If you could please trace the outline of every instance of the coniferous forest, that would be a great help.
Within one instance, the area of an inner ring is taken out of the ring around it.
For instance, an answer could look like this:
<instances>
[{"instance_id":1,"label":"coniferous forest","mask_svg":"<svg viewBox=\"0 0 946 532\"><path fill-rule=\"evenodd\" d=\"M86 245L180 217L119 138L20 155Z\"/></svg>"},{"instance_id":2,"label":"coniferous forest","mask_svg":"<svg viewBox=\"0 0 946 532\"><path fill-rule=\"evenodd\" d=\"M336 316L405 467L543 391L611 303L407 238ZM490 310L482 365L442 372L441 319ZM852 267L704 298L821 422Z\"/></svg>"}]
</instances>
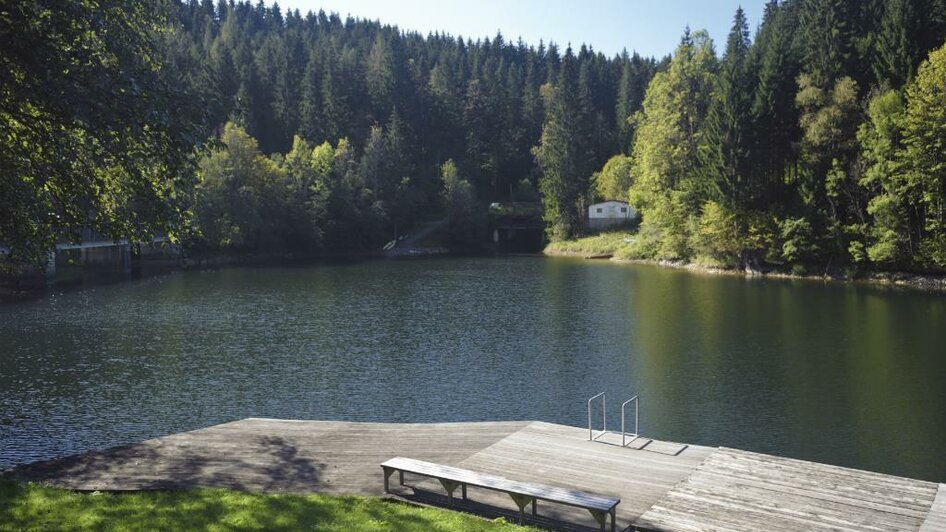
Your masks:
<instances>
[{"instance_id":1,"label":"coniferous forest","mask_svg":"<svg viewBox=\"0 0 946 532\"><path fill-rule=\"evenodd\" d=\"M585 44L514 43L502 35L476 39L443 34L421 35L370 21L283 10L276 4L225 1L139 2L26 2L4 7L0 105L0 193L3 204L0 237L15 257L40 258L51 243L89 227L105 234L146 238L162 233L209 251L375 251L394 235L431 220L447 219L449 246L470 251L488 241L486 207L493 202L540 201L549 239L569 239L585 234L585 207L597 199L625 199L640 210L642 221L631 251L634 257L706 262L736 267L774 267L801 271L833 268L943 271L946 259L946 0L771 0L758 28L751 28L740 8L724 42L714 43L704 31L682 28L678 47L662 60L626 53L610 58Z\"/></svg>"},{"instance_id":2,"label":"coniferous forest","mask_svg":"<svg viewBox=\"0 0 946 532\"><path fill-rule=\"evenodd\" d=\"M500 34L476 41L447 35L420 36L374 22L339 18L338 14L281 12L277 6L192 2L180 7L180 27L168 47L175 69L191 73L189 83L213 105L209 125L233 124L222 133L227 147L201 164L204 178L197 195L216 207L196 210L207 245L283 245L300 241L335 249L347 247L379 248L396 230L408 228L421 219L467 215L451 224L450 243L463 249L488 240L481 214L489 203L511 200L534 201L543 182L536 155L554 89L563 83L580 122L563 125L577 155L575 173L567 177L577 198L587 196L589 176L613 155L629 149L632 127L626 118L640 107L648 83L658 66L654 60L626 54L610 59L588 47L559 49L555 44L509 42ZM297 189L297 200L233 197L224 186L235 143L266 155L272 164L255 172L281 191ZM272 202L291 204L283 220L271 219ZM453 177L443 175L446 164Z\"/></svg>"}]
</instances>

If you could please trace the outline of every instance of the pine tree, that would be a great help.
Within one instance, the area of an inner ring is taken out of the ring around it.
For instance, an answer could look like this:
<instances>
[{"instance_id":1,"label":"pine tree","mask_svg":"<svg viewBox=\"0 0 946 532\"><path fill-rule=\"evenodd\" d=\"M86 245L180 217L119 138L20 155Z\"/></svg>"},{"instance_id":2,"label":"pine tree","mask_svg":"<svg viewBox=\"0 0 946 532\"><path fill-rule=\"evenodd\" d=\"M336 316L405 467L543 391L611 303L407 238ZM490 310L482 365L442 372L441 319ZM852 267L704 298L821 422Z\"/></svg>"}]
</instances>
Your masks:
<instances>
[{"instance_id":1,"label":"pine tree","mask_svg":"<svg viewBox=\"0 0 946 532\"><path fill-rule=\"evenodd\" d=\"M298 129L296 119L298 106L295 93L298 85L289 76L289 63L288 52L284 38L277 33L269 33L255 55L256 87L255 114L256 127L253 133L259 142L261 150L266 153L278 152L283 153L289 149L292 136Z\"/></svg>"},{"instance_id":2,"label":"pine tree","mask_svg":"<svg viewBox=\"0 0 946 532\"><path fill-rule=\"evenodd\" d=\"M578 138L578 125L582 118L581 102L578 93L577 60L569 47L562 61L555 85L547 84L542 87L546 113L539 145L533 149L542 173L539 183L543 206L543 217L547 223L547 234L552 240L571 238L581 232L584 202L587 195L589 175L584 175L582 171L588 157L583 152L583 145L588 141Z\"/></svg>"},{"instance_id":3,"label":"pine tree","mask_svg":"<svg viewBox=\"0 0 946 532\"><path fill-rule=\"evenodd\" d=\"M351 111L349 107L347 95L343 85L336 80L337 72L337 62L335 58L335 51L330 49L327 54L323 66L323 74L321 78L321 86L320 97L322 105L321 110L322 125L320 130L326 140L339 140L344 137L351 126Z\"/></svg>"},{"instance_id":4,"label":"pine tree","mask_svg":"<svg viewBox=\"0 0 946 532\"><path fill-rule=\"evenodd\" d=\"M471 79L468 84L464 100L463 121L466 132L465 139L466 166L468 174L475 176L473 183L480 197L494 197L496 191L493 186L497 172L497 162L494 158L491 149L492 140L496 133L494 126L496 112L493 107L494 104L482 82L477 79Z\"/></svg>"},{"instance_id":5,"label":"pine tree","mask_svg":"<svg viewBox=\"0 0 946 532\"><path fill-rule=\"evenodd\" d=\"M531 54L527 64L526 76L521 97L521 114L523 125L523 144L528 146L541 135L543 119L543 104L540 92L541 78L541 69L539 63L539 58L537 54Z\"/></svg>"},{"instance_id":6,"label":"pine tree","mask_svg":"<svg viewBox=\"0 0 946 532\"><path fill-rule=\"evenodd\" d=\"M381 192L385 185L385 179L387 178L386 159L387 154L386 141L383 129L375 124L371 129L361 158L359 162L357 172L360 179L364 184L364 188L368 189L374 197L379 199L383 196Z\"/></svg>"},{"instance_id":7,"label":"pine tree","mask_svg":"<svg viewBox=\"0 0 946 532\"><path fill-rule=\"evenodd\" d=\"M617 127L621 149L624 150L629 146L632 131L629 119L632 114L632 93L633 71L627 51L624 49L620 57L620 64L621 72L618 84L615 108L616 125Z\"/></svg>"},{"instance_id":8,"label":"pine tree","mask_svg":"<svg viewBox=\"0 0 946 532\"><path fill-rule=\"evenodd\" d=\"M576 90L578 116L574 126L579 144L578 173L587 180L594 171L602 165L612 153L608 131L603 118L596 109L594 101L594 76L591 60L587 53L579 54L579 69Z\"/></svg>"},{"instance_id":9,"label":"pine tree","mask_svg":"<svg viewBox=\"0 0 946 532\"><path fill-rule=\"evenodd\" d=\"M752 107L753 136L752 151L750 163L755 191L755 208L777 208L784 195L785 183L792 180L797 156L793 147L800 135L798 113L795 103L797 88L796 79L800 73L802 52L794 36L798 31L798 16L793 7L798 4L780 5L776 0L772 0L766 4L762 23L750 55L750 70L756 73L755 89Z\"/></svg>"},{"instance_id":10,"label":"pine tree","mask_svg":"<svg viewBox=\"0 0 946 532\"><path fill-rule=\"evenodd\" d=\"M406 125L395 107L391 112L384 129L385 135L384 149L385 155L385 181L381 188L382 197L388 198L402 181L413 178L413 170L410 157L413 148L410 138L410 134Z\"/></svg>"},{"instance_id":11,"label":"pine tree","mask_svg":"<svg viewBox=\"0 0 946 532\"><path fill-rule=\"evenodd\" d=\"M330 138L324 131L323 119L321 111L323 106L321 99L321 67L314 52L310 54L303 73L300 100L299 132L306 138L313 139L323 139Z\"/></svg>"},{"instance_id":12,"label":"pine tree","mask_svg":"<svg viewBox=\"0 0 946 532\"><path fill-rule=\"evenodd\" d=\"M913 36L917 42L920 55L916 60L920 61L925 60L929 52L940 47L946 39L946 0L917 0L918 6L914 11L919 18L918 33Z\"/></svg>"},{"instance_id":13,"label":"pine tree","mask_svg":"<svg viewBox=\"0 0 946 532\"><path fill-rule=\"evenodd\" d=\"M247 78L240 82L239 88L236 93L233 112L231 118L238 124L248 133L252 136L260 134L261 129L260 121L258 115L260 111L260 107L257 103L259 89L258 88L257 76L255 68L249 67Z\"/></svg>"},{"instance_id":14,"label":"pine tree","mask_svg":"<svg viewBox=\"0 0 946 532\"><path fill-rule=\"evenodd\" d=\"M739 8L736 12L716 81L713 98L707 120L704 143L701 148L702 170L705 174L704 179L713 183L714 192L718 192L718 200L732 211L745 206L746 200L751 194L747 180L749 172L748 167L751 87L747 67L748 56L750 45L748 23L743 10Z\"/></svg>"},{"instance_id":15,"label":"pine tree","mask_svg":"<svg viewBox=\"0 0 946 532\"><path fill-rule=\"evenodd\" d=\"M887 83L891 87L900 87L913 77L919 58L919 43L916 38L920 29L918 15L915 11L917 0L886 0L883 4L883 13L875 44L876 56L872 62L876 78Z\"/></svg>"},{"instance_id":16,"label":"pine tree","mask_svg":"<svg viewBox=\"0 0 946 532\"><path fill-rule=\"evenodd\" d=\"M367 59L367 85L372 107L376 117L382 117L389 114L392 107L396 81L393 55L387 37L383 32L378 32Z\"/></svg>"},{"instance_id":17,"label":"pine tree","mask_svg":"<svg viewBox=\"0 0 946 532\"><path fill-rule=\"evenodd\" d=\"M813 83L818 87L825 88L832 86L838 78L851 72L851 62L854 57L854 39L851 26L854 19L850 12L851 0L803 0L802 9L802 35L804 46L806 69L811 74Z\"/></svg>"}]
</instances>

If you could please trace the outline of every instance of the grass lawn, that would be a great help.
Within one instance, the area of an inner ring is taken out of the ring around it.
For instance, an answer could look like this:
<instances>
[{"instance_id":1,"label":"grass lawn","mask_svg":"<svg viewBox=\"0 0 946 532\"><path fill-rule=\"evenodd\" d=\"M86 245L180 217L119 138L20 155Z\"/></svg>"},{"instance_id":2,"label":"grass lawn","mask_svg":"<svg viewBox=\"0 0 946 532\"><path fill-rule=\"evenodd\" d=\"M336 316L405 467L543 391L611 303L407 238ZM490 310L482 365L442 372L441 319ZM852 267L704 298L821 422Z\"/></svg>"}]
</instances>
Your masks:
<instances>
[{"instance_id":1,"label":"grass lawn","mask_svg":"<svg viewBox=\"0 0 946 532\"><path fill-rule=\"evenodd\" d=\"M552 242L547 246L546 251L550 253L562 252L566 253L595 254L614 254L631 244L624 240L634 238L634 234L626 230L617 231L603 232L596 235L580 238L573 240Z\"/></svg>"},{"instance_id":2,"label":"grass lawn","mask_svg":"<svg viewBox=\"0 0 946 532\"><path fill-rule=\"evenodd\" d=\"M420 508L381 499L351 496L260 494L214 489L122 493L78 493L31 483L22 483L0 478L0 530L202 530L219 531L246 530L303 530L336 531L385 530L396 531L524 531L529 529L498 521L487 521L465 514L440 509Z\"/></svg>"}]
</instances>

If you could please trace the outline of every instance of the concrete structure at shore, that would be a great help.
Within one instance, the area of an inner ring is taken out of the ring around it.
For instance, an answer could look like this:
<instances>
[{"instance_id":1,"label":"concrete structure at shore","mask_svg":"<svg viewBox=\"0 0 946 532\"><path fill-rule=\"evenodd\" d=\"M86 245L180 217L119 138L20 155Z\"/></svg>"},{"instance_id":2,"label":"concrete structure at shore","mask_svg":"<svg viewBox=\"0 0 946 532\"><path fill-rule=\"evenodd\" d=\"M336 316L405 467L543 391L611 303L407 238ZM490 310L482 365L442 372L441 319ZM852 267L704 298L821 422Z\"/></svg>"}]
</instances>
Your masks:
<instances>
[{"instance_id":1,"label":"concrete structure at shore","mask_svg":"<svg viewBox=\"0 0 946 532\"><path fill-rule=\"evenodd\" d=\"M382 462L398 455L526 481L618 497L617 520L620 529L662 531L749 530L946 531L946 485L738 450L664 442L640 437L624 447L620 434L607 434L591 442L588 430L541 422L507 422L408 424L281 420L251 418L116 448L21 466L9 472L11 476L77 490L129 490L216 487L265 492L317 492L382 496L383 489ZM546 504L538 517L526 523L552 529L581 530L597 528L587 511ZM490 517L514 517L518 510L505 494L471 488L469 498L455 508ZM446 505L446 497L436 480L410 477L397 496L421 504Z\"/></svg>"},{"instance_id":2,"label":"concrete structure at shore","mask_svg":"<svg viewBox=\"0 0 946 532\"><path fill-rule=\"evenodd\" d=\"M113 239L86 228L80 234L77 242L60 241L49 253L45 265L11 262L6 269L0 268L0 294L5 289L30 289L41 288L52 283L74 281L88 275L99 275L126 276L145 267L149 270L164 271L179 266L182 256L182 250L180 246L171 242L167 237L157 237L148 242L132 242L125 238ZM10 250L0 242L0 261L9 259Z\"/></svg>"}]
</instances>

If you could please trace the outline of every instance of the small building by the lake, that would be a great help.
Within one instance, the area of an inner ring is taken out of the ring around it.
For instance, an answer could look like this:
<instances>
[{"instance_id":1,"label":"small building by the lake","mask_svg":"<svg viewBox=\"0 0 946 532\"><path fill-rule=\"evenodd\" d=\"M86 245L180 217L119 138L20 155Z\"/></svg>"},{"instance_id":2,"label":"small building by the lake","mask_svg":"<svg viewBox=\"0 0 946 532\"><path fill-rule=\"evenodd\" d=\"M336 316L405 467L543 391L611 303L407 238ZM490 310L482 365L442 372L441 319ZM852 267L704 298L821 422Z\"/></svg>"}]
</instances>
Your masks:
<instances>
[{"instance_id":1,"label":"small building by the lake","mask_svg":"<svg viewBox=\"0 0 946 532\"><path fill-rule=\"evenodd\" d=\"M592 229L601 229L631 223L637 216L637 212L629 203L621 201L611 200L593 204L588 207L588 227Z\"/></svg>"}]
</instances>

